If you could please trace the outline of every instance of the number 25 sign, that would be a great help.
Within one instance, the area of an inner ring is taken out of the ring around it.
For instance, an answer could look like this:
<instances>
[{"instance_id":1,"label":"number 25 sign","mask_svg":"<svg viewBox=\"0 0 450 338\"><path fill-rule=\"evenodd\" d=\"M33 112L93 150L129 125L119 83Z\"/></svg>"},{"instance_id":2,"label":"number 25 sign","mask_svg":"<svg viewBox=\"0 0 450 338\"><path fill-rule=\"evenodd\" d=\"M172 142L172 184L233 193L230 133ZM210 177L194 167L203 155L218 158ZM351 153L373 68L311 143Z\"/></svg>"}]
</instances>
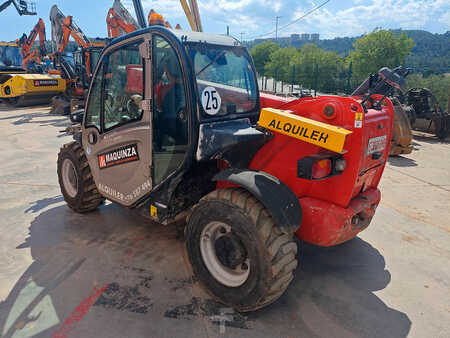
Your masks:
<instances>
[{"instance_id":1,"label":"number 25 sign","mask_svg":"<svg viewBox=\"0 0 450 338\"><path fill-rule=\"evenodd\" d=\"M210 115L215 115L220 111L221 103L221 99L220 95L214 87L210 86L208 86L203 90L201 99L202 101L202 105L205 112Z\"/></svg>"}]
</instances>

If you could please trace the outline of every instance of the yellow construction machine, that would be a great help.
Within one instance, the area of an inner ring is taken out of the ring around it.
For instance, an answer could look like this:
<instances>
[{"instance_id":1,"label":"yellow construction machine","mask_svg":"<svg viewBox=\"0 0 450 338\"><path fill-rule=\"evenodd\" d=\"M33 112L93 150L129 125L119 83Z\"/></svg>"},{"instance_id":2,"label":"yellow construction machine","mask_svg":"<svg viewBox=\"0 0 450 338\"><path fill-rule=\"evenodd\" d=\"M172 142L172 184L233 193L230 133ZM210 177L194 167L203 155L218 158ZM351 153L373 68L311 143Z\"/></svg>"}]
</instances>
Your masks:
<instances>
[{"instance_id":1,"label":"yellow construction machine","mask_svg":"<svg viewBox=\"0 0 450 338\"><path fill-rule=\"evenodd\" d=\"M44 74L29 74L22 66L23 59L21 54L19 45L15 43L3 42L0 45L0 101L11 105L20 106L45 103L50 102L52 96L64 92L66 88L64 80L59 76L55 76Z\"/></svg>"},{"instance_id":2,"label":"yellow construction machine","mask_svg":"<svg viewBox=\"0 0 450 338\"><path fill-rule=\"evenodd\" d=\"M8 74L0 74L0 101L16 106L23 106L37 104L41 104L50 102L53 96L63 93L66 89L66 84L64 79L57 75L14 73Z\"/></svg>"}]
</instances>

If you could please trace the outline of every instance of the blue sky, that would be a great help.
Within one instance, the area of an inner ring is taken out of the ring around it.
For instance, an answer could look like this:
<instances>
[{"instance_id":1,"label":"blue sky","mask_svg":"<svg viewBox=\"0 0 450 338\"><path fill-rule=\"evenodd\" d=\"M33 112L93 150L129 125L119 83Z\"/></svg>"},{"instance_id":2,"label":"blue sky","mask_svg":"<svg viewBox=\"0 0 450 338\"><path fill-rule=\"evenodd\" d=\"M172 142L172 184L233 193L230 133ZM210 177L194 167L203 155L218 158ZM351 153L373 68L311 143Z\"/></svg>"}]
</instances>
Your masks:
<instances>
[{"instance_id":1,"label":"blue sky","mask_svg":"<svg viewBox=\"0 0 450 338\"><path fill-rule=\"evenodd\" d=\"M370 31L377 27L385 28L422 29L437 33L443 33L450 30L450 0L331 0L328 4L306 18L280 31L278 36L286 36L292 33L320 33L322 38L332 38L338 36L357 36ZM228 24L233 35L240 37L242 31L244 39L249 39L275 30L275 16L281 16L279 23L280 28L326 0L198 0L204 31L215 33L225 33ZM105 37L107 33L105 20L107 12L114 0L65 0L36 0L38 16L19 16L12 6L0 13L0 41L13 40L30 31L40 16L45 20L47 29L47 39L51 38L51 28L48 18L51 6L56 3L65 15L72 15L75 21L89 37ZM180 23L185 30L189 27L179 0L141 0L147 13L152 7L162 13L172 25ZM131 0L121 0L134 14ZM263 37L275 36L271 34Z\"/></svg>"}]
</instances>

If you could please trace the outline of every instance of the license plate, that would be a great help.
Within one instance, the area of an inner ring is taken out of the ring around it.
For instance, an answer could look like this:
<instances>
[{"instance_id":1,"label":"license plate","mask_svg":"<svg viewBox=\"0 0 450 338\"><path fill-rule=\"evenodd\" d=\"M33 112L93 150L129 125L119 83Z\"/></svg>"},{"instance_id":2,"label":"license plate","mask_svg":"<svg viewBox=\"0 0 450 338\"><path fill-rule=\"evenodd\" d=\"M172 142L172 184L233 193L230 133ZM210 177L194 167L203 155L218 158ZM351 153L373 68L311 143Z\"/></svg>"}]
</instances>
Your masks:
<instances>
[{"instance_id":1,"label":"license plate","mask_svg":"<svg viewBox=\"0 0 450 338\"><path fill-rule=\"evenodd\" d=\"M387 140L387 136L385 135L383 136L382 136L371 138L369 140L367 148L367 155L373 154L373 153L382 151L385 149Z\"/></svg>"}]
</instances>

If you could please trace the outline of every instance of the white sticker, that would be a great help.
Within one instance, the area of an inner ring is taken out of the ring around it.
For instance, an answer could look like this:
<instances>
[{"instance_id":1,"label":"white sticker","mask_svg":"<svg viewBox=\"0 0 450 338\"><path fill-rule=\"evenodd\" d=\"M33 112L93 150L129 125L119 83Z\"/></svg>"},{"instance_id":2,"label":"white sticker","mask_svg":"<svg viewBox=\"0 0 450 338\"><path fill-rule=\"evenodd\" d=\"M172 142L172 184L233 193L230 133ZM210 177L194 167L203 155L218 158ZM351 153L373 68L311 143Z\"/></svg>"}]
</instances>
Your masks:
<instances>
[{"instance_id":1,"label":"white sticker","mask_svg":"<svg viewBox=\"0 0 450 338\"><path fill-rule=\"evenodd\" d=\"M221 98L219 94L215 88L211 86L208 86L203 90L201 99L203 108L206 113L210 115L215 115L220 111L221 103Z\"/></svg>"},{"instance_id":2,"label":"white sticker","mask_svg":"<svg viewBox=\"0 0 450 338\"><path fill-rule=\"evenodd\" d=\"M355 120L354 123L354 128L362 128L362 121L360 120Z\"/></svg>"},{"instance_id":3,"label":"white sticker","mask_svg":"<svg viewBox=\"0 0 450 338\"><path fill-rule=\"evenodd\" d=\"M386 146L387 140L387 136L385 135L377 137L371 138L370 138L368 143L367 150L367 156L376 152L380 152L384 150Z\"/></svg>"}]
</instances>

